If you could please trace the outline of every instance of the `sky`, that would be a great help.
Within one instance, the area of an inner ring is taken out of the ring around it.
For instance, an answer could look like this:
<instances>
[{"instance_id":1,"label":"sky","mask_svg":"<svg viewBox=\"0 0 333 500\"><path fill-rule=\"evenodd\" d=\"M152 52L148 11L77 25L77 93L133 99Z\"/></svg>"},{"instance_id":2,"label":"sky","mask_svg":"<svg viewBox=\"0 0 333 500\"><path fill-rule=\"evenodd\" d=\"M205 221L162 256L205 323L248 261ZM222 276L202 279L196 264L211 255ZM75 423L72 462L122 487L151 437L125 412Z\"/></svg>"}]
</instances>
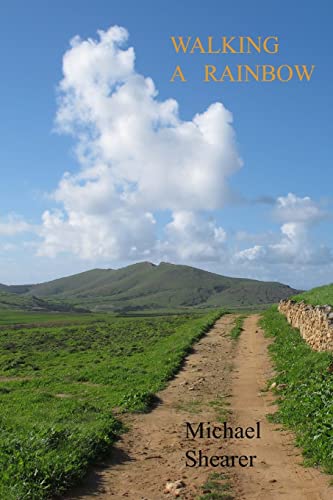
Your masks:
<instances>
[{"instance_id":1,"label":"sky","mask_svg":"<svg viewBox=\"0 0 333 500\"><path fill-rule=\"evenodd\" d=\"M333 281L332 184L333 178L331 166L332 122L330 111L333 103L330 36L333 8L329 0L268 2L184 1L63 1L52 2L3 0L0 6L0 57L2 68L0 83L0 283L36 283L94 268L116 268L139 261L170 262L191 265L225 275L279 281L304 289ZM249 65L316 65L310 81L271 82L204 82L204 65L215 64L219 75L226 66ZM177 54L169 37L200 37L205 42L210 35L218 47L222 36L278 37L279 53L225 54ZM169 81L177 65L181 66L187 81Z\"/></svg>"}]
</instances>

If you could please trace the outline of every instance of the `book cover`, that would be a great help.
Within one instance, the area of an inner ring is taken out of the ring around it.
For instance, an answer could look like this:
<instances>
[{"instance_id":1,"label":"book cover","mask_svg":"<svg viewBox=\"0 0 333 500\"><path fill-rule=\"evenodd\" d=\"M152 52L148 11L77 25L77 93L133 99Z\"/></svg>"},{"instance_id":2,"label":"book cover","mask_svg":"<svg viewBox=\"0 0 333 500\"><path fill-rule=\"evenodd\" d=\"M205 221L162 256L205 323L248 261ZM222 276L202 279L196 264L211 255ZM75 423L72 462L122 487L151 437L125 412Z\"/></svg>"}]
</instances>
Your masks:
<instances>
[{"instance_id":1,"label":"book cover","mask_svg":"<svg viewBox=\"0 0 333 500\"><path fill-rule=\"evenodd\" d=\"M331 170L332 126L330 116L333 96L330 39L332 8L330 2L255 2L122 0L2 1L0 8L1 35L0 264L0 497L6 500L81 499L163 500L177 497L188 500L241 499L327 500L333 498L333 264Z\"/></svg>"}]
</instances>

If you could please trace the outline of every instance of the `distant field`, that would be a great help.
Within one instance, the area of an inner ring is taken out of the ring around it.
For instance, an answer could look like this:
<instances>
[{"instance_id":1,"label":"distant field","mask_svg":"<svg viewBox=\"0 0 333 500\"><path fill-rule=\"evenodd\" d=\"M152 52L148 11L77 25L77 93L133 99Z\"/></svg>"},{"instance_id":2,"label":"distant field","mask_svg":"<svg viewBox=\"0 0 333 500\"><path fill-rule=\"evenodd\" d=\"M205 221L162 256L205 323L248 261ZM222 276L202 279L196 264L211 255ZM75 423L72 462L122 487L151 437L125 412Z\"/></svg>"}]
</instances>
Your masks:
<instances>
[{"instance_id":1,"label":"distant field","mask_svg":"<svg viewBox=\"0 0 333 500\"><path fill-rule=\"evenodd\" d=\"M0 345L0 499L43 499L61 493L85 473L89 463L108 450L121 430L121 423L114 418L112 411L116 406L119 411L145 411L152 403L156 392L175 374L192 343L206 331L222 313L215 311L200 316L191 314L161 317L129 318L106 315L54 315L1 312ZM44 322L42 326L32 326ZM19 329L14 323L20 324Z\"/></svg>"},{"instance_id":2,"label":"distant field","mask_svg":"<svg viewBox=\"0 0 333 500\"><path fill-rule=\"evenodd\" d=\"M331 285L327 285L311 289L310 291L297 295L292 298L298 301L304 300L306 303L314 305L333 305L333 284L329 284Z\"/></svg>"},{"instance_id":3,"label":"distant field","mask_svg":"<svg viewBox=\"0 0 333 500\"><path fill-rule=\"evenodd\" d=\"M0 312L0 325L21 325L26 324L32 326L38 324L45 323L49 324L52 323L61 325L69 323L69 324L76 323L84 323L95 322L99 320L104 320L111 315L105 314L90 314L60 313L38 312L12 311L7 310Z\"/></svg>"}]
</instances>

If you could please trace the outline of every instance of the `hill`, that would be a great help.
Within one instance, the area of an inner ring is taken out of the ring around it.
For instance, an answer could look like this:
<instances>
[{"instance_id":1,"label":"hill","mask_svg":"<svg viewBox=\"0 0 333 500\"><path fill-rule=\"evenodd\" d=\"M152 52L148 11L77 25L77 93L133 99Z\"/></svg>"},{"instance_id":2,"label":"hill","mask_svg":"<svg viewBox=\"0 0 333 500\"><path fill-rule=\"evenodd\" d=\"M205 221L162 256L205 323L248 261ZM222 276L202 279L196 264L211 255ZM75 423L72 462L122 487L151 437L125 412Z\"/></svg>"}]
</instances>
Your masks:
<instances>
[{"instance_id":1,"label":"hill","mask_svg":"<svg viewBox=\"0 0 333 500\"><path fill-rule=\"evenodd\" d=\"M95 311L130 311L150 309L169 309L198 307L202 308L215 307L245 307L271 304L298 292L286 285L275 282L263 282L249 279L226 277L189 266L164 263L157 265L146 262L142 262L116 270L110 269L96 269L71 276L36 285L27 285L28 290L23 296L33 296L48 300L51 299L85 307Z\"/></svg>"},{"instance_id":2,"label":"hill","mask_svg":"<svg viewBox=\"0 0 333 500\"><path fill-rule=\"evenodd\" d=\"M293 297L296 301L300 301L304 300L307 303L313 305L329 305L333 306L333 284L328 284L330 285L326 285L314 288L306 292L304 292Z\"/></svg>"}]
</instances>

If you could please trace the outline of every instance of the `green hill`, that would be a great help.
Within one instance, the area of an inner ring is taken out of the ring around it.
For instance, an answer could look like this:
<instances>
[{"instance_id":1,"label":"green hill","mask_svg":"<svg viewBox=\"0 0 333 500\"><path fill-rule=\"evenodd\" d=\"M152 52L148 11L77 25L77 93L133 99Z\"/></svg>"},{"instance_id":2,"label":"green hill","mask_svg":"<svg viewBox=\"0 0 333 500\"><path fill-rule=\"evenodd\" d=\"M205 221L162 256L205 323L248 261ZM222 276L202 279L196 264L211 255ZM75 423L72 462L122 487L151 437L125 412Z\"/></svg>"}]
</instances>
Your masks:
<instances>
[{"instance_id":1,"label":"green hill","mask_svg":"<svg viewBox=\"0 0 333 500\"><path fill-rule=\"evenodd\" d=\"M205 308L210 307L245 307L271 304L296 293L296 290L277 282L264 282L247 279L226 277L189 266L164 263L157 265L146 262L141 262L118 270L108 269L96 269L71 276L36 285L27 285L28 290L23 296L33 296L49 300L51 299L85 307L97 311L124 311L129 310L190 308L195 307Z\"/></svg>"},{"instance_id":2,"label":"green hill","mask_svg":"<svg viewBox=\"0 0 333 500\"><path fill-rule=\"evenodd\" d=\"M35 285L30 285L28 293L36 295L40 297L47 297L51 296L56 297L71 297L85 291L92 290L98 287L100 283L106 280L110 280L113 270L105 269L95 269L92 270L44 283Z\"/></svg>"},{"instance_id":3,"label":"green hill","mask_svg":"<svg viewBox=\"0 0 333 500\"><path fill-rule=\"evenodd\" d=\"M306 292L297 295L292 298L298 301L304 300L307 303L313 305L329 305L333 306L333 284L323 286L314 288Z\"/></svg>"}]
</instances>

